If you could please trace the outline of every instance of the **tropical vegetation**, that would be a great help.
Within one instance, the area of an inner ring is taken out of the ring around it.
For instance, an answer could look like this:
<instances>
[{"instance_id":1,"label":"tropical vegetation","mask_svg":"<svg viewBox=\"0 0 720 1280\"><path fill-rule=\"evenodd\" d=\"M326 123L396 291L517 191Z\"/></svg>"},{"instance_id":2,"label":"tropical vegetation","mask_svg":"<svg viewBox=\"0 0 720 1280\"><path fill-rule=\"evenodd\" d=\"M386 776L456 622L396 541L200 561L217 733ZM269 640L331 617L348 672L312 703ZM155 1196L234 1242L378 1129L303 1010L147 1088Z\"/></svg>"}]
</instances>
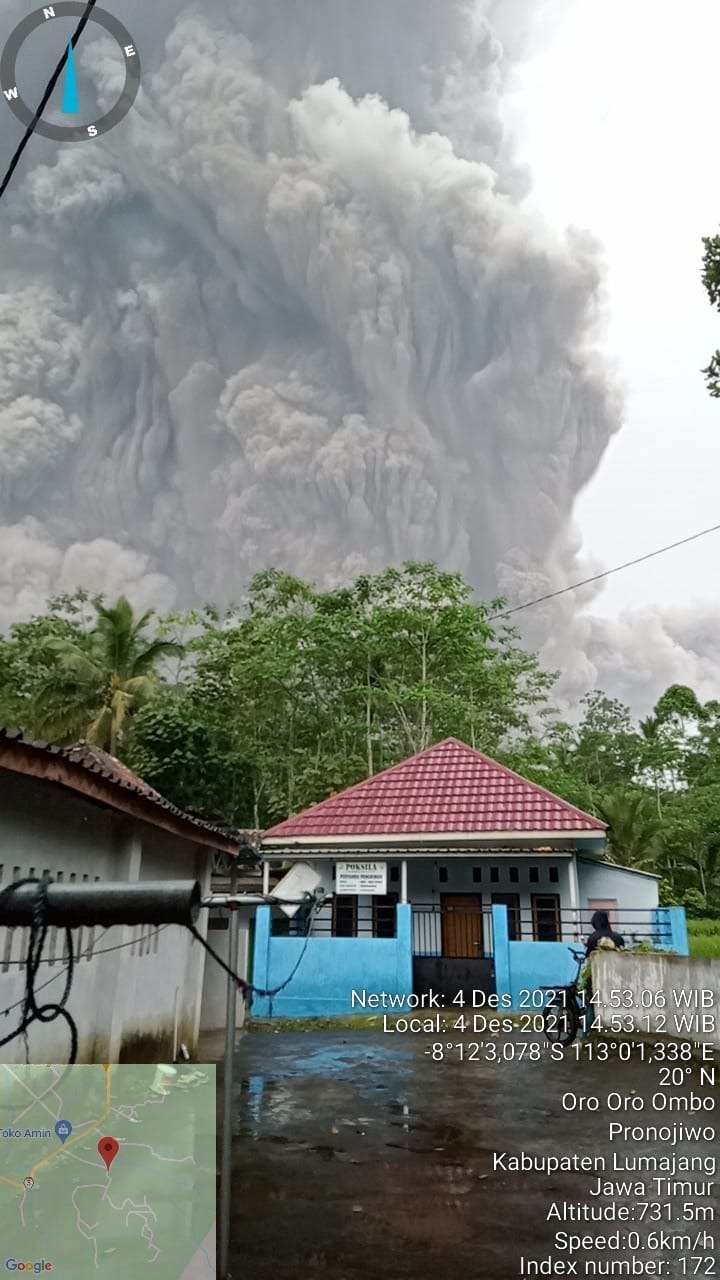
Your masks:
<instances>
[{"instance_id":1,"label":"tropical vegetation","mask_svg":"<svg viewBox=\"0 0 720 1280\"><path fill-rule=\"evenodd\" d=\"M701 702L690 688L674 685L665 691L649 714L636 721L621 702L596 689L587 694L572 717L562 717L553 703L554 674L545 672L502 616L503 600L477 602L462 577L427 563L409 563L328 591L276 570L255 576L242 604L220 611L211 607L169 616L135 613L125 598L110 604L81 592L51 600L43 614L12 626L0 643L0 722L62 745L83 738L119 756L175 803L197 814L241 827L262 828L448 736L455 735L608 823L610 859L661 875L664 902L683 904L697 920L720 915L720 701Z\"/></svg>"}]
</instances>

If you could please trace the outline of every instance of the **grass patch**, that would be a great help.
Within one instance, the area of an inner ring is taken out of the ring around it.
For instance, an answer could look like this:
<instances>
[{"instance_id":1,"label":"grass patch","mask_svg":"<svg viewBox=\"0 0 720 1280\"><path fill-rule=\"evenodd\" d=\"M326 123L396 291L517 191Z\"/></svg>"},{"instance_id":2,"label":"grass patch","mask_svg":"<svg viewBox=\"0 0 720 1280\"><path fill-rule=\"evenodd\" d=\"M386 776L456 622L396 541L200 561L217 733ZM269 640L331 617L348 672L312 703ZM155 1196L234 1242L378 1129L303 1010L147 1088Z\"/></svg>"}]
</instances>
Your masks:
<instances>
[{"instance_id":1,"label":"grass patch","mask_svg":"<svg viewBox=\"0 0 720 1280\"><path fill-rule=\"evenodd\" d=\"M690 934L689 939L689 944L690 956L696 958L716 958L720 959L720 935L716 934Z\"/></svg>"},{"instance_id":2,"label":"grass patch","mask_svg":"<svg viewBox=\"0 0 720 1280\"><path fill-rule=\"evenodd\" d=\"M715 934L720 935L720 918L706 918L692 919L688 920L688 928L690 933L707 934Z\"/></svg>"},{"instance_id":3,"label":"grass patch","mask_svg":"<svg viewBox=\"0 0 720 1280\"><path fill-rule=\"evenodd\" d=\"M702 958L720 958L720 919L714 918L703 918L688 921L688 928L690 952L691 957Z\"/></svg>"}]
</instances>

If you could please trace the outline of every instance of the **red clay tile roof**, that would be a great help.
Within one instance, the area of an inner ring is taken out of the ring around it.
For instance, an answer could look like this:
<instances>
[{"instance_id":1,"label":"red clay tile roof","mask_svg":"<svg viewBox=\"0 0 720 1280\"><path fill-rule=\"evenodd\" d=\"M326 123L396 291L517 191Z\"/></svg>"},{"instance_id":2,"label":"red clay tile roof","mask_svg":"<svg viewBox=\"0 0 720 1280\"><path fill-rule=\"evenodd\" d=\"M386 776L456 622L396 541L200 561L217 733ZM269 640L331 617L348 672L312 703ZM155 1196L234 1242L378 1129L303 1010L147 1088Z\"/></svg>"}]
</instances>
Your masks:
<instances>
[{"instance_id":1,"label":"red clay tile roof","mask_svg":"<svg viewBox=\"0 0 720 1280\"><path fill-rule=\"evenodd\" d=\"M561 835L567 832L604 833L606 825L456 739L449 738L264 832L263 840L291 842L295 840L354 836L468 834L489 832L520 834L528 832Z\"/></svg>"}]
</instances>

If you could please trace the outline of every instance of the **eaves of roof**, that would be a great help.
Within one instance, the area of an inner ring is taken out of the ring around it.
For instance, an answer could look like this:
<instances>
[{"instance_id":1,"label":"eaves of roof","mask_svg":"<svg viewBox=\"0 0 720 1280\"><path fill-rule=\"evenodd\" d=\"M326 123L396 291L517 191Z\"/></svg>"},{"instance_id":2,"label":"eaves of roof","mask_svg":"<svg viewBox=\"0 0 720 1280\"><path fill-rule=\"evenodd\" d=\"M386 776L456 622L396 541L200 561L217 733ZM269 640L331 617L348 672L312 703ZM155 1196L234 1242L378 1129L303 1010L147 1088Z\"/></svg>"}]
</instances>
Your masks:
<instances>
[{"instance_id":1,"label":"eaves of roof","mask_svg":"<svg viewBox=\"0 0 720 1280\"><path fill-rule=\"evenodd\" d=\"M211 824L180 809L167 800L119 761L105 751L84 742L72 747L59 747L53 744L26 739L20 731L0 727L0 768L63 787L107 808L169 831L190 841L236 856L243 841L240 833Z\"/></svg>"}]
</instances>

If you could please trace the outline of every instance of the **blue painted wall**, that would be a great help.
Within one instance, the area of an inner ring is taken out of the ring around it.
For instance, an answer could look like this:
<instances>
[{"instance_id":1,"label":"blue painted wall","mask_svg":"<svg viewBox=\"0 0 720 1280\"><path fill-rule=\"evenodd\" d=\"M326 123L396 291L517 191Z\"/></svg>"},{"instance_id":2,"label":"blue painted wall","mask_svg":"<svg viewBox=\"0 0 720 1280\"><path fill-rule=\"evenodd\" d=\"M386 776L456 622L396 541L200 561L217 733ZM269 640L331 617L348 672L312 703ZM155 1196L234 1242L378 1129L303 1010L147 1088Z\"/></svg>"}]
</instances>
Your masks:
<instances>
[{"instance_id":1,"label":"blue painted wall","mask_svg":"<svg viewBox=\"0 0 720 1280\"><path fill-rule=\"evenodd\" d=\"M500 995L510 995L512 1009L533 1008L527 996L525 1007L521 1004L523 997L521 993L552 984L562 985L570 983L577 973L577 963L573 958L567 942L513 942L508 940L507 907L497 905L492 908L495 956L496 991ZM655 945L659 948L671 950L680 955L689 955L688 935L684 908L658 908L655 914L657 930ZM578 951L581 944L573 944Z\"/></svg>"},{"instance_id":2,"label":"blue painted wall","mask_svg":"<svg viewBox=\"0 0 720 1280\"><path fill-rule=\"evenodd\" d=\"M545 942L508 942L510 979L509 988L514 1009L524 1008L529 1011L540 1006L532 1004L532 997L520 994L524 992L532 992L540 986L570 984L577 972L577 961L573 958L567 943Z\"/></svg>"},{"instance_id":3,"label":"blue painted wall","mask_svg":"<svg viewBox=\"0 0 720 1280\"><path fill-rule=\"evenodd\" d=\"M656 916L659 939L656 945L679 955L689 956L689 939L685 909L681 907L673 907L671 908L658 908L655 914Z\"/></svg>"},{"instance_id":4,"label":"blue painted wall","mask_svg":"<svg viewBox=\"0 0 720 1280\"><path fill-rule=\"evenodd\" d=\"M253 983L258 988L272 990L284 982L297 964L297 970L286 987L274 997L253 996L251 1012L253 1017L319 1017L372 1014L381 1014L384 1010L363 1008L352 1004L352 991L385 992L406 997L412 990L411 906L399 905L396 909L396 939L312 937L308 939L271 936L271 912L269 906L258 907L256 917ZM393 1010L399 1013L408 1007L404 1001Z\"/></svg>"},{"instance_id":5,"label":"blue painted wall","mask_svg":"<svg viewBox=\"0 0 720 1280\"><path fill-rule=\"evenodd\" d=\"M577 973L577 964L568 948L569 944L562 942L513 942L508 939L508 915L506 906L495 905L492 910L495 957L496 990L498 995L510 995L512 1009L526 1009L530 1013L535 1008L530 999L521 995L525 991L531 992L540 986L554 984L561 985L569 983Z\"/></svg>"}]
</instances>

